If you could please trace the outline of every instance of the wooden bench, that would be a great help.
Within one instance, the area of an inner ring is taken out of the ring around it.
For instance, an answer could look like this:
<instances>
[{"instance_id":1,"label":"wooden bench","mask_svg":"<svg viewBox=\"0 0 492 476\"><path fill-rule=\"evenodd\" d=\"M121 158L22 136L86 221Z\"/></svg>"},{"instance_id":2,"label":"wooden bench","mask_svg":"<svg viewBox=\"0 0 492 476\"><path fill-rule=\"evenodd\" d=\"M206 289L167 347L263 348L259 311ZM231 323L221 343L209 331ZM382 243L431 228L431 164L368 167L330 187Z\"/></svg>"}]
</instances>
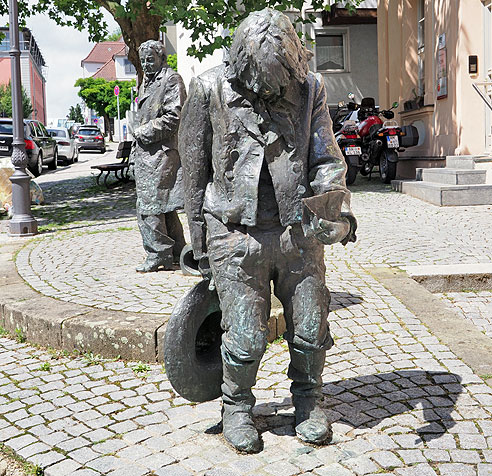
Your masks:
<instances>
[{"instance_id":1,"label":"wooden bench","mask_svg":"<svg viewBox=\"0 0 492 476\"><path fill-rule=\"evenodd\" d=\"M130 181L130 168L134 163L129 161L132 143L131 141L119 142L116 158L118 159L122 159L120 162L91 166L91 169L98 169L100 172L96 179L96 183L100 186L100 178L105 172L104 184L108 189L109 187L107 180L112 171L118 183Z\"/></svg>"}]
</instances>

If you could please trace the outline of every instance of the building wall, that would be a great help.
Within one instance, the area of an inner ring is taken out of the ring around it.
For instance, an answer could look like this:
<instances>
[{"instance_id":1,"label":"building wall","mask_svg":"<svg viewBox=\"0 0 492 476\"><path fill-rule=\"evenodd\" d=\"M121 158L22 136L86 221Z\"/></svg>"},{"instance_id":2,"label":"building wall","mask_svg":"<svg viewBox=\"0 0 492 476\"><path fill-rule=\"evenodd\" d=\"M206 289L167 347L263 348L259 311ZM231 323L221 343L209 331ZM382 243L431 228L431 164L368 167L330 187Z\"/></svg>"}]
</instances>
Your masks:
<instances>
[{"instance_id":1,"label":"building wall","mask_svg":"<svg viewBox=\"0 0 492 476\"><path fill-rule=\"evenodd\" d=\"M32 117L46 123L46 114L45 83L44 79L35 65L31 62L28 54L23 52L20 59L21 73L21 82L23 87L31 101L33 109ZM11 79L11 71L10 58L0 58L0 84L8 84ZM35 113L37 109L37 116Z\"/></svg>"},{"instance_id":2,"label":"building wall","mask_svg":"<svg viewBox=\"0 0 492 476\"><path fill-rule=\"evenodd\" d=\"M317 23L308 27L307 32L311 38L315 38L315 31L347 31L348 45L347 53L348 67L348 72L339 72L321 73L325 81L327 93L327 100L330 105L335 105L342 101L346 101L348 92L354 92L357 101L366 96L374 97L377 104L379 95L378 80L378 46L377 25L353 25L329 27L323 27L319 16ZM316 65L314 59L310 63L311 71L316 71ZM311 44L310 49L316 49Z\"/></svg>"},{"instance_id":3,"label":"building wall","mask_svg":"<svg viewBox=\"0 0 492 476\"><path fill-rule=\"evenodd\" d=\"M36 69L34 65L30 64L31 86L31 101L33 108L32 118L42 121L46 125L46 105L44 93L44 82L39 73Z\"/></svg>"},{"instance_id":4,"label":"building wall","mask_svg":"<svg viewBox=\"0 0 492 476\"><path fill-rule=\"evenodd\" d=\"M192 77L197 76L211 68L221 64L223 59L223 54L222 50L216 51L213 54L206 57L200 62L198 59L188 56L187 51L188 47L192 44L191 36L190 32L179 25L176 26L177 44L178 72L182 77L187 89Z\"/></svg>"},{"instance_id":5,"label":"building wall","mask_svg":"<svg viewBox=\"0 0 492 476\"><path fill-rule=\"evenodd\" d=\"M99 70L103 65L103 63L84 63L82 64L83 72L83 78L87 78L91 76Z\"/></svg>"},{"instance_id":6,"label":"building wall","mask_svg":"<svg viewBox=\"0 0 492 476\"><path fill-rule=\"evenodd\" d=\"M0 58L0 84L6 84L10 81L11 75L11 69L10 58L6 57L8 58L2 57L4 58Z\"/></svg>"},{"instance_id":7,"label":"building wall","mask_svg":"<svg viewBox=\"0 0 492 476\"><path fill-rule=\"evenodd\" d=\"M400 102L397 116L403 124L414 124L422 135L419 145L402 153L401 157L437 158L449 155L479 155L485 152L485 127L482 119L485 106L471 84L478 79L468 73L468 55L479 55L479 64L484 64L484 32L483 25L484 7L480 0L425 0L425 92L422 108L404 112L404 102L413 99L418 92L417 13L418 0L381 0L378 7L379 89L381 107L389 107L394 100ZM447 98L437 99L437 62L439 46L439 36L445 34L447 69Z\"/></svg>"},{"instance_id":8,"label":"building wall","mask_svg":"<svg viewBox=\"0 0 492 476\"><path fill-rule=\"evenodd\" d=\"M124 60L128 58L119 56L114 58L115 62L116 79L121 80L127 80L136 79L136 73L126 73L125 70L125 64Z\"/></svg>"}]
</instances>

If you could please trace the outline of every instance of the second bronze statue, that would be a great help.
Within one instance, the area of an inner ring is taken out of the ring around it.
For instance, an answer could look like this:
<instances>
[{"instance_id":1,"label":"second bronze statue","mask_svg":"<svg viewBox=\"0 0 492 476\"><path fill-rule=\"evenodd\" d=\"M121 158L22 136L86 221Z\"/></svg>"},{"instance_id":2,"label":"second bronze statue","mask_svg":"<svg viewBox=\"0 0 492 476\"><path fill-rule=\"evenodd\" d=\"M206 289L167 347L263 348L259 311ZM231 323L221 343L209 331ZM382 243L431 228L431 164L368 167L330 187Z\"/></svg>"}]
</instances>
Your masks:
<instances>
[{"instance_id":1,"label":"second bronze statue","mask_svg":"<svg viewBox=\"0 0 492 476\"><path fill-rule=\"evenodd\" d=\"M147 256L145 262L136 268L138 272L147 272L156 271L161 267L169 270L174 263L178 263L181 251L185 244L182 226L177 214L177 210L183 208L182 170L177 145L177 136L181 115L181 109L186 97L186 91L181 77L168 66L163 45L159 41L148 40L139 47L139 56L145 75L139 89L137 118L133 135L135 139L132 155L134 165L137 199L137 213L138 223Z\"/></svg>"}]
</instances>

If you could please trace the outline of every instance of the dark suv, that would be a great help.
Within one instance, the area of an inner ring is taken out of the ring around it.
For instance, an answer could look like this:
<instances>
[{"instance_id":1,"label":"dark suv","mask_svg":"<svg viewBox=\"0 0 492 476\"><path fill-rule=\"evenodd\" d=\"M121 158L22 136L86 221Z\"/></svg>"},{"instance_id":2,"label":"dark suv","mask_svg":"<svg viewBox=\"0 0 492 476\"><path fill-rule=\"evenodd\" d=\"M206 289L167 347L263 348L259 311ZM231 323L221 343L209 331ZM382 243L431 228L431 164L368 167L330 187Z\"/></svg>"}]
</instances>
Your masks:
<instances>
[{"instance_id":1,"label":"dark suv","mask_svg":"<svg viewBox=\"0 0 492 476\"><path fill-rule=\"evenodd\" d=\"M87 150L98 150L102 153L106 152L105 140L98 126L86 125L79 126L80 127L75 135L76 146L78 151L86 149Z\"/></svg>"},{"instance_id":2,"label":"dark suv","mask_svg":"<svg viewBox=\"0 0 492 476\"><path fill-rule=\"evenodd\" d=\"M42 172L43 164L47 164L49 169L53 170L57 168L57 148L55 139L50 136L45 127L40 121L34 120L24 120L24 131L25 147L28 158L28 168L35 177L39 176ZM0 118L0 156L12 156L13 128L12 119L8 118Z\"/></svg>"}]
</instances>

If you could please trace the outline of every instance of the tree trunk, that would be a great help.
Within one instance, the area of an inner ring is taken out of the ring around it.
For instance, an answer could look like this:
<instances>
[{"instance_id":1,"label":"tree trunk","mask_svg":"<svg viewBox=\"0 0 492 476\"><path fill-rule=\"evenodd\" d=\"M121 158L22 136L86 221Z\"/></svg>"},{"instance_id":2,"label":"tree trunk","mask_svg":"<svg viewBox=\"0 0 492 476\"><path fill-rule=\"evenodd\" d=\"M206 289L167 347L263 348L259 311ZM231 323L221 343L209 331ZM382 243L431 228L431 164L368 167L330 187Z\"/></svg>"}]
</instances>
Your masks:
<instances>
[{"instance_id":1,"label":"tree trunk","mask_svg":"<svg viewBox=\"0 0 492 476\"><path fill-rule=\"evenodd\" d=\"M143 77L143 72L138 54L138 49L141 44L148 40L159 40L160 27L164 19L160 16L153 15L149 12L147 4L144 0L140 10L133 18L121 17L116 16L115 3L107 0L96 0L100 5L110 12L120 27L124 41L128 48L128 58L136 68L138 79L137 85L141 84ZM135 9L135 2L132 8Z\"/></svg>"},{"instance_id":2,"label":"tree trunk","mask_svg":"<svg viewBox=\"0 0 492 476\"><path fill-rule=\"evenodd\" d=\"M113 141L113 137L110 124L110 119L108 115L109 114L103 113L105 130L109 137L109 141L111 142Z\"/></svg>"}]
</instances>

